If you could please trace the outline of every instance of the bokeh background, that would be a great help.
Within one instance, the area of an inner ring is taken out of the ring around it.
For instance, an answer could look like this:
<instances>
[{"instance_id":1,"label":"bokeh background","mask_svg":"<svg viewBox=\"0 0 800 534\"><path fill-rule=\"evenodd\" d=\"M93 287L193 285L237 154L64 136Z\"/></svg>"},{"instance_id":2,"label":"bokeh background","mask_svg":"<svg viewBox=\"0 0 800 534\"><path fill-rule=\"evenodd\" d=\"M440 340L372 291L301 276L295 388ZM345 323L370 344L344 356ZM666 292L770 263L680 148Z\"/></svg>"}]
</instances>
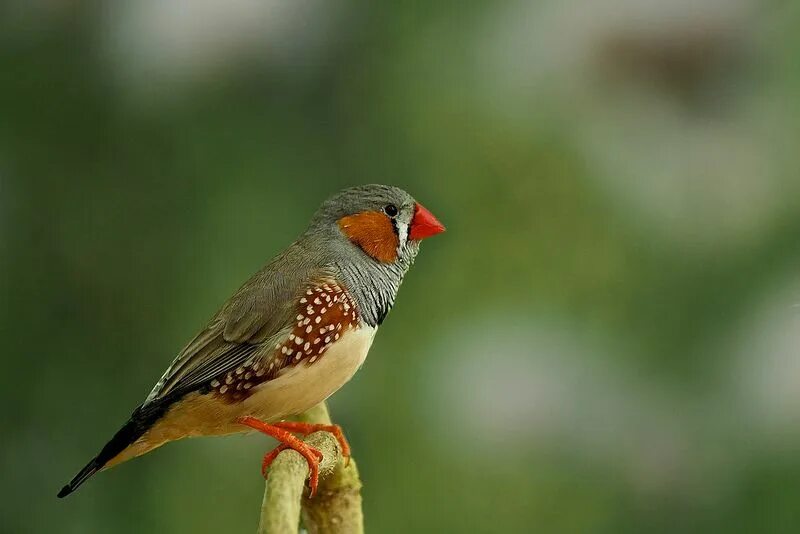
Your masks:
<instances>
[{"instance_id":1,"label":"bokeh background","mask_svg":"<svg viewBox=\"0 0 800 534\"><path fill-rule=\"evenodd\" d=\"M348 185L381 181L406 187L447 225L449 232L426 243L363 370L330 401L335 418L345 426L362 470L367 526L370 533L647 532L797 532L800 524L800 74L800 4L789 0L552 0L537 2L351 2L344 0L205 0L78 2L7 0L0 4L0 309L2 341L0 531L11 533L254 532L263 486L259 473L261 454L273 445L258 435L177 442L95 478L67 501L54 494L106 441L149 390L176 352L247 277L296 236L324 197Z\"/></svg>"}]
</instances>

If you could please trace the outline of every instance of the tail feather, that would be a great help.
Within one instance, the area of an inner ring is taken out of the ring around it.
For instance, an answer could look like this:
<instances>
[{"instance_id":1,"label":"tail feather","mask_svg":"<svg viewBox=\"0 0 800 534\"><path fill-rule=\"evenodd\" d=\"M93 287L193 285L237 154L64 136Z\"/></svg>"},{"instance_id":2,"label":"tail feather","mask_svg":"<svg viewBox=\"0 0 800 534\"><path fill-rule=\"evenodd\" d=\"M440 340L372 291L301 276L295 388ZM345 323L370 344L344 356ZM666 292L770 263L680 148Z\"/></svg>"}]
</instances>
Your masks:
<instances>
[{"instance_id":1,"label":"tail feather","mask_svg":"<svg viewBox=\"0 0 800 534\"><path fill-rule=\"evenodd\" d=\"M89 478L100 470L113 459L143 435L164 412L166 408L165 404L155 403L153 405L141 406L134 411L131 417L94 458L66 485L60 490L57 496L62 499L72 493Z\"/></svg>"},{"instance_id":2,"label":"tail feather","mask_svg":"<svg viewBox=\"0 0 800 534\"><path fill-rule=\"evenodd\" d=\"M133 415L92 460L66 485L59 491L58 496L60 498L66 497L74 491L89 478L104 467L107 463L121 452L142 435L146 432L148 425L146 426L137 421L137 410Z\"/></svg>"},{"instance_id":3,"label":"tail feather","mask_svg":"<svg viewBox=\"0 0 800 534\"><path fill-rule=\"evenodd\" d=\"M101 469L103 465L97 456L89 462L73 479L58 492L57 497L62 498L66 497L74 491L89 478L94 474Z\"/></svg>"}]
</instances>

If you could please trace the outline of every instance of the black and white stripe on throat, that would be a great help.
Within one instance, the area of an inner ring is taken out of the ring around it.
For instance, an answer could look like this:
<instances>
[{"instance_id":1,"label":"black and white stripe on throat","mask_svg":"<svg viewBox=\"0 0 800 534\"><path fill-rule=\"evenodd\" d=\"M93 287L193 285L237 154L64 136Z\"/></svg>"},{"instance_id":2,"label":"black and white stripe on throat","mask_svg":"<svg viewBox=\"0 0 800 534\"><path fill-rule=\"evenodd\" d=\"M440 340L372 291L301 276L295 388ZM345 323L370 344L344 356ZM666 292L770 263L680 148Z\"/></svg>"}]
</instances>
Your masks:
<instances>
[{"instance_id":1,"label":"black and white stripe on throat","mask_svg":"<svg viewBox=\"0 0 800 534\"><path fill-rule=\"evenodd\" d=\"M411 241L407 238L408 231L407 224L405 230L401 227L397 231L405 233L405 238L399 233L401 243L398 249L398 259L391 263L382 263L374 261L362 261L342 264L338 266L344 282L359 308L361 319L368 325L372 327L379 326L384 320L394 304L400 286L404 276L413 263L419 249L419 242Z\"/></svg>"}]
</instances>

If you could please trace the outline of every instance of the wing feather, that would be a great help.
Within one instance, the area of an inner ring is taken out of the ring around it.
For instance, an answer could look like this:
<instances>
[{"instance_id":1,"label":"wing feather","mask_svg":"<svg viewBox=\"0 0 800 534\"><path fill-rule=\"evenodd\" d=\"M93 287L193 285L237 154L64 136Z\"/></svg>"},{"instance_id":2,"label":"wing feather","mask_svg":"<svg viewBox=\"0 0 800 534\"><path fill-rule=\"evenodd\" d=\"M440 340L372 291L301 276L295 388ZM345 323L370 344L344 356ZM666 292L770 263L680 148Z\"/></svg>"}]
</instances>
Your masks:
<instances>
[{"instance_id":1,"label":"wing feather","mask_svg":"<svg viewBox=\"0 0 800 534\"><path fill-rule=\"evenodd\" d=\"M235 369L251 359L265 356L274 350L275 340L288 334L296 313L296 299L313 281L328 278L330 273L324 269L315 269L297 259L301 251L291 246L287 251L250 278L222 308L202 331L188 343L175 359L147 397L145 405L155 402L173 393L191 391L203 386L215 377ZM290 268L283 268L287 264L295 264Z\"/></svg>"}]
</instances>

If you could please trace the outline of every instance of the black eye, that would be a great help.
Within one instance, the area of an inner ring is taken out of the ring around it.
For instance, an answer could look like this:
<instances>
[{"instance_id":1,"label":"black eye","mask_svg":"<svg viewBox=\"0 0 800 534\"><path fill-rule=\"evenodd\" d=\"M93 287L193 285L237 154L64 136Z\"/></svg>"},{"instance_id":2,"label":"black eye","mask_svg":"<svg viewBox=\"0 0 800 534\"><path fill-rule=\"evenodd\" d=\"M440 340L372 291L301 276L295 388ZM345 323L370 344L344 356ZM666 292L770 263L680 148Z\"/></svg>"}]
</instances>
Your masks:
<instances>
[{"instance_id":1,"label":"black eye","mask_svg":"<svg viewBox=\"0 0 800 534\"><path fill-rule=\"evenodd\" d=\"M393 204L390 204L384 207L384 211L389 217L393 217L397 216L398 212L398 208Z\"/></svg>"}]
</instances>

